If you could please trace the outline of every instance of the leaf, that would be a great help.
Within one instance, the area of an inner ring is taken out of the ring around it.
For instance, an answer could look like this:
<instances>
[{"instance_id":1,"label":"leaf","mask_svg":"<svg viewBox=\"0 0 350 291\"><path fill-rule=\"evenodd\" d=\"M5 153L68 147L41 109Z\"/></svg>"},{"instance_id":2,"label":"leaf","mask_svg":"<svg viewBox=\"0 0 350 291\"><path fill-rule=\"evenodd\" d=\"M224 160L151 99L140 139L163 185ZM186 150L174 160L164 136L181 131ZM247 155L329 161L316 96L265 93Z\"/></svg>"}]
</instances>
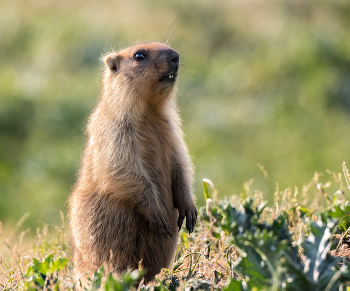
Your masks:
<instances>
[{"instance_id":1,"label":"leaf","mask_svg":"<svg viewBox=\"0 0 350 291\"><path fill-rule=\"evenodd\" d=\"M208 190L207 184L207 182L208 184L207 179L203 179L203 183L202 186L203 184L203 189L205 201L207 201L208 198L210 198L210 194Z\"/></svg>"},{"instance_id":2,"label":"leaf","mask_svg":"<svg viewBox=\"0 0 350 291\"><path fill-rule=\"evenodd\" d=\"M131 272L129 270L125 272L124 272L121 278L119 279L115 278L112 273L110 273L105 277L107 277L104 283L103 289L106 291L126 291L134 289L137 285L143 275L143 272L139 270L135 270ZM91 287L94 288L99 289L99 287L93 286ZM161 290L167 290L165 289L158 289Z\"/></svg>"},{"instance_id":3,"label":"leaf","mask_svg":"<svg viewBox=\"0 0 350 291\"><path fill-rule=\"evenodd\" d=\"M308 278L306 274L303 270L303 266L300 261L295 262L297 261L296 260L289 257L289 255L285 255L286 261L286 262L285 266L287 271L283 277L284 277L282 281L282 285L285 284L285 290L290 291L311 290L312 290L313 285Z\"/></svg>"},{"instance_id":4,"label":"leaf","mask_svg":"<svg viewBox=\"0 0 350 291\"><path fill-rule=\"evenodd\" d=\"M228 283L227 286L222 290L225 291L241 291L243 290L242 286L242 282L240 281L235 280L231 278L228 279Z\"/></svg>"},{"instance_id":5,"label":"leaf","mask_svg":"<svg viewBox=\"0 0 350 291\"><path fill-rule=\"evenodd\" d=\"M180 257L173 265L173 271L177 270L183 263L184 262L184 258L182 257Z\"/></svg>"},{"instance_id":6,"label":"leaf","mask_svg":"<svg viewBox=\"0 0 350 291\"><path fill-rule=\"evenodd\" d=\"M299 210L302 216L306 215L307 216L311 216L313 214L314 210L313 208L311 209L301 206L299 206Z\"/></svg>"},{"instance_id":7,"label":"leaf","mask_svg":"<svg viewBox=\"0 0 350 291\"><path fill-rule=\"evenodd\" d=\"M330 210L326 210L324 214L328 217L331 218L336 219L338 222L338 227L340 231L345 232L350 226L350 205L348 202L344 205L337 205Z\"/></svg>"},{"instance_id":8,"label":"leaf","mask_svg":"<svg viewBox=\"0 0 350 291\"><path fill-rule=\"evenodd\" d=\"M335 227L335 224L330 222L329 225L323 224L319 221L318 223L312 222L310 225L310 230L311 232L308 238L302 243L303 253L305 257L304 271L308 276L312 280L316 283L319 282L320 278L324 275L328 274L339 259L331 256L328 252L329 252L331 246L331 242L332 232Z\"/></svg>"},{"instance_id":9,"label":"leaf","mask_svg":"<svg viewBox=\"0 0 350 291\"><path fill-rule=\"evenodd\" d=\"M102 279L104 271L104 267L103 265L98 269L100 270L95 271L92 279L89 278L88 280L90 281L91 287L93 289L99 289L101 286Z\"/></svg>"},{"instance_id":10,"label":"leaf","mask_svg":"<svg viewBox=\"0 0 350 291\"><path fill-rule=\"evenodd\" d=\"M55 289L59 288L59 283L58 278L52 275L57 272L58 272L64 268L68 262L68 258L61 258L54 260L54 254L49 254L40 262L37 258L33 258L31 266L29 266L26 275L29 279L28 278L29 283L28 288L34 283L34 285L41 288L46 288L45 283L48 276L51 282L50 283Z\"/></svg>"},{"instance_id":11,"label":"leaf","mask_svg":"<svg viewBox=\"0 0 350 291\"><path fill-rule=\"evenodd\" d=\"M235 242L241 251L244 250L240 261L235 269L241 272L246 280L249 287L251 288L256 287L260 290L267 286L272 286L277 284L276 278L279 276L278 273L280 268L283 267L284 261L283 256L288 247L291 248L289 245L287 240L279 240L272 231L263 230L262 232L256 231L253 236L250 232L243 235L237 235L235 238Z\"/></svg>"},{"instance_id":12,"label":"leaf","mask_svg":"<svg viewBox=\"0 0 350 291\"><path fill-rule=\"evenodd\" d=\"M187 248L189 248L189 244L186 233L184 232L183 231L180 235L181 243Z\"/></svg>"},{"instance_id":13,"label":"leaf","mask_svg":"<svg viewBox=\"0 0 350 291\"><path fill-rule=\"evenodd\" d=\"M59 259L53 262L49 271L49 273L59 272L61 270L67 265L68 261L68 259L66 258L59 258Z\"/></svg>"},{"instance_id":14,"label":"leaf","mask_svg":"<svg viewBox=\"0 0 350 291\"><path fill-rule=\"evenodd\" d=\"M271 274L266 266L262 262L261 257L251 248L247 248L246 251L240 260L238 264L235 269L241 272L247 282L248 286L251 288L256 287L260 289L266 286L270 286L271 284L270 279L271 281Z\"/></svg>"}]
</instances>

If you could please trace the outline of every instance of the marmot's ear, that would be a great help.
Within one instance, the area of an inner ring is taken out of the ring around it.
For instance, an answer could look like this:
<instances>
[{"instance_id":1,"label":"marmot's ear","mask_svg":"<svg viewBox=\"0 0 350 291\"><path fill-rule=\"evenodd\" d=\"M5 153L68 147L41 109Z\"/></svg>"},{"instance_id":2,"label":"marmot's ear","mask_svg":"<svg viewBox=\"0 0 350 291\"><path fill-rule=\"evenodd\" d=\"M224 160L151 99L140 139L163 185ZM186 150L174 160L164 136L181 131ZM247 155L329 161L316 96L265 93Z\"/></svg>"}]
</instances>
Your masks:
<instances>
[{"instance_id":1,"label":"marmot's ear","mask_svg":"<svg viewBox=\"0 0 350 291\"><path fill-rule=\"evenodd\" d=\"M112 53L106 57L104 61L108 68L112 71L117 72L119 70L120 56L116 53Z\"/></svg>"}]
</instances>

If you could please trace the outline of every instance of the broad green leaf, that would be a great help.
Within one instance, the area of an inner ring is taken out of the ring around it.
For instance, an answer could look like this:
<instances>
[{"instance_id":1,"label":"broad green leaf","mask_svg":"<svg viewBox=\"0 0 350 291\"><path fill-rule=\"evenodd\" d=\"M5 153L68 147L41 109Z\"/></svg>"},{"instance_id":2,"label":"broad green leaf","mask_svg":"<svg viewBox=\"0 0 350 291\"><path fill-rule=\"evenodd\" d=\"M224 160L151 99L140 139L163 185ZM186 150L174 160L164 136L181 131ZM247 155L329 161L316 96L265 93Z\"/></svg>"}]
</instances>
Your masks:
<instances>
[{"instance_id":1,"label":"broad green leaf","mask_svg":"<svg viewBox=\"0 0 350 291\"><path fill-rule=\"evenodd\" d=\"M235 280L231 278L229 278L227 286L222 290L225 291L241 291L243 290L242 286L242 282L240 281Z\"/></svg>"},{"instance_id":2,"label":"broad green leaf","mask_svg":"<svg viewBox=\"0 0 350 291\"><path fill-rule=\"evenodd\" d=\"M68 259L66 258L60 258L58 259L52 263L51 267L49 271L49 273L52 273L57 272L61 270L67 265L68 261Z\"/></svg>"},{"instance_id":3,"label":"broad green leaf","mask_svg":"<svg viewBox=\"0 0 350 291\"><path fill-rule=\"evenodd\" d=\"M319 222L318 223L312 222L310 225L310 234L308 238L302 243L303 253L305 257L304 262L304 271L312 281L316 283L319 282L321 277L328 274L339 259L331 256L329 252L331 246L331 242L332 232L335 227L335 223L329 223L328 226Z\"/></svg>"}]
</instances>

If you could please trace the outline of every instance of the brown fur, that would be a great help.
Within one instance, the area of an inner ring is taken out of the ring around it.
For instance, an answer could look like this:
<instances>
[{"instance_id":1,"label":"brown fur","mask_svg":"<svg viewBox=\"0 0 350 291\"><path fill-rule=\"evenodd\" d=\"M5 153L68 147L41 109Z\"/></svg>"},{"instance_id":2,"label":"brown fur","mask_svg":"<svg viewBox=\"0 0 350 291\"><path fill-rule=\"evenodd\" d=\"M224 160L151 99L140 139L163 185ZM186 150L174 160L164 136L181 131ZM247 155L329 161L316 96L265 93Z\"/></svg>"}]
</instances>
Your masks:
<instances>
[{"instance_id":1,"label":"brown fur","mask_svg":"<svg viewBox=\"0 0 350 291\"><path fill-rule=\"evenodd\" d=\"M78 180L69 200L71 233L75 267L77 278L83 281L104 263L112 266L119 273L127 268L136 269L141 260L146 271L145 280L148 281L163 268L171 266L178 239L178 230L186 215L186 226L189 231L193 231L197 215L192 192L192 165L183 139L174 99L175 91L175 81L179 64L177 53L162 43L148 43L134 46L109 55L105 58L106 69L104 74L102 95L88 122L87 131L88 139ZM142 53L145 58L137 59L136 52ZM175 79L166 78L171 74L175 74Z\"/></svg>"}]
</instances>

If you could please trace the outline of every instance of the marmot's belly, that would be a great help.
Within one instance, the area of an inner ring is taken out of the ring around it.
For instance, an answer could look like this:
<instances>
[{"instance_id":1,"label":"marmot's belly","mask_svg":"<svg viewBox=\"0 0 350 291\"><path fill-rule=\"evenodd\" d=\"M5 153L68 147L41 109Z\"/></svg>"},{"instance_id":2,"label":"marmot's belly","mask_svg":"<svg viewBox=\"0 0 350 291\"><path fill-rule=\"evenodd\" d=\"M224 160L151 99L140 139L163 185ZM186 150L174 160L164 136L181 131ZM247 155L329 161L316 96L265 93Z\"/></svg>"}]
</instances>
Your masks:
<instances>
[{"instance_id":1,"label":"marmot's belly","mask_svg":"<svg viewBox=\"0 0 350 291\"><path fill-rule=\"evenodd\" d=\"M174 208L166 219L172 231L173 237L158 234L156 230L152 228L144 216L140 214L133 209L120 205L114 205L113 210L108 211L93 224L98 226L92 234L91 238L95 241L92 243L96 253L100 253L99 258L101 264L104 262L110 262L118 269L123 270L126 268L137 268L141 258L145 266L152 265L157 265L168 266L173 255L171 251L176 244L178 238L177 223L177 210ZM169 253L169 257L165 256L163 262L160 262L158 254L165 254Z\"/></svg>"}]
</instances>

